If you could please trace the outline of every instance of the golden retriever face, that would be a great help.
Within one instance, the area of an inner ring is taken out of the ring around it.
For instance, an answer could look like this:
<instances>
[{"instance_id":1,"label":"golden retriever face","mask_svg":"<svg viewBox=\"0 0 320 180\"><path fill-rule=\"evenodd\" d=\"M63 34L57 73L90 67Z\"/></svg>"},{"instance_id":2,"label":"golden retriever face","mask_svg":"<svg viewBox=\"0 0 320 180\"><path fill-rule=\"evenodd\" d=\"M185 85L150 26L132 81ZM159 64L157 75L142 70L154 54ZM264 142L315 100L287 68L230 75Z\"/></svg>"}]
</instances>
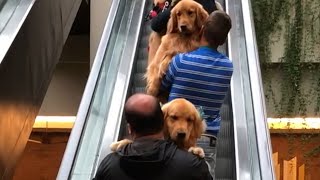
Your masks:
<instances>
[{"instance_id":1,"label":"golden retriever face","mask_svg":"<svg viewBox=\"0 0 320 180\"><path fill-rule=\"evenodd\" d=\"M205 130L205 126L197 110L193 104L185 99L180 98L172 101L166 104L161 108L164 114L165 122L165 134L168 136L180 147L188 148L195 145L197 138L199 138L204 131Z\"/></svg>"},{"instance_id":2,"label":"golden retriever face","mask_svg":"<svg viewBox=\"0 0 320 180\"><path fill-rule=\"evenodd\" d=\"M201 5L193 0L181 0L171 11L171 16L168 23L167 33L175 33L179 32L183 34L191 34L200 30L205 21L208 17L209 16L207 12L203 9Z\"/></svg>"}]
</instances>

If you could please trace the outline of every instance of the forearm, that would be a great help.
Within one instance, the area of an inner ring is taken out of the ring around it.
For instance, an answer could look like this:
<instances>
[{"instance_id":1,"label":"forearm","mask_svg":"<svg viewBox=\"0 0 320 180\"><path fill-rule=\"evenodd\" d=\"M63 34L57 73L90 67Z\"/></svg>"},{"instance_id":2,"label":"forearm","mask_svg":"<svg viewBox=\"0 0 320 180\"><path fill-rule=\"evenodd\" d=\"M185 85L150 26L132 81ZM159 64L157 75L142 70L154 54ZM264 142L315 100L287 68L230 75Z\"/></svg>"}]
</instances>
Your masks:
<instances>
[{"instance_id":1,"label":"forearm","mask_svg":"<svg viewBox=\"0 0 320 180\"><path fill-rule=\"evenodd\" d=\"M151 29L156 32L160 33L166 30L168 21L169 21L170 15L170 9L166 9L151 20Z\"/></svg>"}]
</instances>

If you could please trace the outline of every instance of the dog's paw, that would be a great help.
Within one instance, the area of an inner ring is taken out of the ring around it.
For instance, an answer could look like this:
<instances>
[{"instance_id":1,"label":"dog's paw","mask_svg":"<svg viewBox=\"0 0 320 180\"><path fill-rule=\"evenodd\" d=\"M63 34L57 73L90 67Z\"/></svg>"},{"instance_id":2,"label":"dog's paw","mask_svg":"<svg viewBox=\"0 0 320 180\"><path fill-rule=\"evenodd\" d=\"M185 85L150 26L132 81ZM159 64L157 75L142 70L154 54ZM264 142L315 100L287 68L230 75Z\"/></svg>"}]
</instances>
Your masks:
<instances>
[{"instance_id":1,"label":"dog's paw","mask_svg":"<svg viewBox=\"0 0 320 180\"><path fill-rule=\"evenodd\" d=\"M196 155L202 158L204 158L205 155L204 150L200 147L199 147L193 146L195 147L190 147L188 150L188 152L191 152Z\"/></svg>"},{"instance_id":2,"label":"dog's paw","mask_svg":"<svg viewBox=\"0 0 320 180\"><path fill-rule=\"evenodd\" d=\"M116 142L113 142L110 146L111 151L115 152L116 151L126 145L132 143L132 140L126 139L121 140Z\"/></svg>"}]
</instances>

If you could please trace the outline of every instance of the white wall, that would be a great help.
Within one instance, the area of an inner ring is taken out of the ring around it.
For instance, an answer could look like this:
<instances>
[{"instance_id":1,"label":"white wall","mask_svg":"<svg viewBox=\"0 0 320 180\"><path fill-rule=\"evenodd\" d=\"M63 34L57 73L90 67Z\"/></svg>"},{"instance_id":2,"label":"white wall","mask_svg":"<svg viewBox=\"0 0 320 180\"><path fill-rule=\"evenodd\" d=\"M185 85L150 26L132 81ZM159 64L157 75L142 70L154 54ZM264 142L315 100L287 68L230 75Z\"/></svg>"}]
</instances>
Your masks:
<instances>
[{"instance_id":1,"label":"white wall","mask_svg":"<svg viewBox=\"0 0 320 180\"><path fill-rule=\"evenodd\" d=\"M102 34L105 24L110 8L112 1L113 0L91 0L90 9L90 66L91 68L96 54L96 53Z\"/></svg>"}]
</instances>

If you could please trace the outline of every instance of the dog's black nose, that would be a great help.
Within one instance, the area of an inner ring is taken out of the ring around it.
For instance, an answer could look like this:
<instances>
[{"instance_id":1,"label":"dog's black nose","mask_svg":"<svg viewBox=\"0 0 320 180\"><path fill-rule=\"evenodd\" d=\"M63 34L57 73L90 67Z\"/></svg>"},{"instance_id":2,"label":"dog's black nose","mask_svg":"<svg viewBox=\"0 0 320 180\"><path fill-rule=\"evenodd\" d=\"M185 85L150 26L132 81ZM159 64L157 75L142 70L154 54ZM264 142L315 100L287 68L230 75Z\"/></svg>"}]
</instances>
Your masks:
<instances>
[{"instance_id":1,"label":"dog's black nose","mask_svg":"<svg viewBox=\"0 0 320 180\"><path fill-rule=\"evenodd\" d=\"M177 138L180 139L184 139L186 135L187 134L183 132L179 132L177 135Z\"/></svg>"},{"instance_id":2,"label":"dog's black nose","mask_svg":"<svg viewBox=\"0 0 320 180\"><path fill-rule=\"evenodd\" d=\"M187 30L187 26L185 25L181 25L181 27L180 25L181 31L186 31Z\"/></svg>"}]
</instances>

